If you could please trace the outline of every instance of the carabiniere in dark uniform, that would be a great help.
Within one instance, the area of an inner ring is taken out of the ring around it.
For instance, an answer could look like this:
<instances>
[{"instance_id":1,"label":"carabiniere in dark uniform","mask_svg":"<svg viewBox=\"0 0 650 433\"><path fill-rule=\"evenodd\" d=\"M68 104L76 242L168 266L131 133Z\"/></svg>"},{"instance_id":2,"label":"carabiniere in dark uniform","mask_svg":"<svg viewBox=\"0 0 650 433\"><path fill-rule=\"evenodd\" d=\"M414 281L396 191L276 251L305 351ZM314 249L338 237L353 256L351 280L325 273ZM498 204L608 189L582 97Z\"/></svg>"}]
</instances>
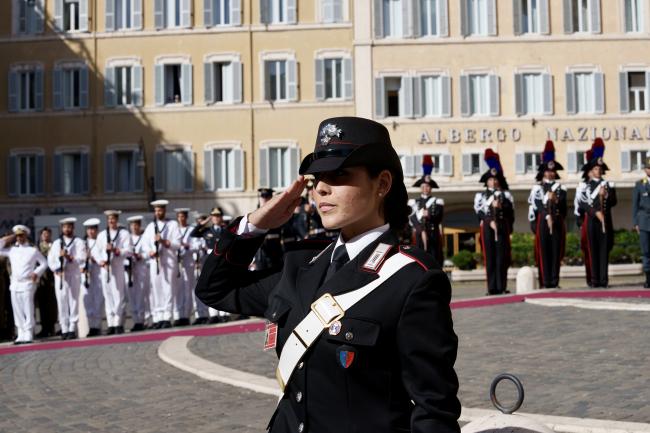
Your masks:
<instances>
[{"instance_id":1,"label":"carabiniere in dark uniform","mask_svg":"<svg viewBox=\"0 0 650 433\"><path fill-rule=\"evenodd\" d=\"M643 256L643 269L646 280L644 284L644 288L650 288L650 155L644 161L645 174L644 178L636 182L633 192L633 224L638 232L640 237L641 248Z\"/></svg>"},{"instance_id":2,"label":"carabiniere in dark uniform","mask_svg":"<svg viewBox=\"0 0 650 433\"><path fill-rule=\"evenodd\" d=\"M296 341L297 326L327 294L338 298L379 279L393 258L409 261L368 295L345 311L342 317L320 329L314 342L297 361L268 427L272 433L341 432L389 433L396 432L459 432L460 405L457 398L458 380L453 368L457 351L457 338L454 333L449 305L451 294L450 282L430 255L415 247L400 246L394 231L388 229L327 279L326 275L338 258L332 243L319 253L311 247L312 241L304 241L302 249L285 254L282 272L249 271L248 266L263 241L264 236L238 235L239 218L225 232L204 266L196 290L197 296L210 307L235 313L264 317L277 326L277 355L281 355L288 341ZM357 118L335 118L322 121L314 153L307 156L301 165L300 173L330 172L346 167L365 165L389 169L394 176L390 194L403 194L406 220L406 194L400 162L384 126L370 120ZM377 258L378 251L385 255Z\"/></svg>"}]
</instances>

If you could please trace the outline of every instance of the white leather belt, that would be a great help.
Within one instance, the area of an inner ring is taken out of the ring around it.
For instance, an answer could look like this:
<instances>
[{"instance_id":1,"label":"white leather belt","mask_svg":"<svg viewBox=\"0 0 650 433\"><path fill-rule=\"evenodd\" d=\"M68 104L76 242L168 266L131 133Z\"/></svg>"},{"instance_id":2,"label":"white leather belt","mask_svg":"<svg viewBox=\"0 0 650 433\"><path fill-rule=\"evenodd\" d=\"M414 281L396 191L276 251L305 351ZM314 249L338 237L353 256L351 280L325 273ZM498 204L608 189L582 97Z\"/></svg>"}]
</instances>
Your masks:
<instances>
[{"instance_id":1,"label":"white leather belt","mask_svg":"<svg viewBox=\"0 0 650 433\"><path fill-rule=\"evenodd\" d=\"M323 331L336 321L344 317L346 311L373 291L401 269L416 260L404 254L398 253L387 259L378 273L379 277L368 284L356 290L336 296L327 293L314 302L309 313L294 329L283 347L276 373L276 377L283 392L296 367L311 345L316 341Z\"/></svg>"}]
</instances>

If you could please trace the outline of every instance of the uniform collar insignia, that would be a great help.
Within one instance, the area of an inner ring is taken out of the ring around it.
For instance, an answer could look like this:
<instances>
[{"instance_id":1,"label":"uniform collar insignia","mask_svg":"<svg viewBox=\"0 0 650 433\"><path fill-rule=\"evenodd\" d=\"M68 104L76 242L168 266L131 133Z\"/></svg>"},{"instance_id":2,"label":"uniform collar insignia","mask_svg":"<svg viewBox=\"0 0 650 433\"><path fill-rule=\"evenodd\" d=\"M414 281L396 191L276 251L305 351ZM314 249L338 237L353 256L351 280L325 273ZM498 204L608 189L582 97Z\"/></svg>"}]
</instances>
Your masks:
<instances>
[{"instance_id":1,"label":"uniform collar insignia","mask_svg":"<svg viewBox=\"0 0 650 433\"><path fill-rule=\"evenodd\" d=\"M341 138L342 130L333 124L327 124L320 130L320 142L322 146L327 146L333 137Z\"/></svg>"}]
</instances>

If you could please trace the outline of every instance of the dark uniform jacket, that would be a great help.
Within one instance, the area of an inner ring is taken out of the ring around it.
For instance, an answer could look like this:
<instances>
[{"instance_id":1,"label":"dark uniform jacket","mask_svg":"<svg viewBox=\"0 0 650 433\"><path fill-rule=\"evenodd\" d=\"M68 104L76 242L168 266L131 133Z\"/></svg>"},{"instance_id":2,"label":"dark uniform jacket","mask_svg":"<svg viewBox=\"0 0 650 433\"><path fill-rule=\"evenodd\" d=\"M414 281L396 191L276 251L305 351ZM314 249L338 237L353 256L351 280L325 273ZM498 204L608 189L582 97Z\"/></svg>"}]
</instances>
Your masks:
<instances>
[{"instance_id":1,"label":"dark uniform jacket","mask_svg":"<svg viewBox=\"0 0 650 433\"><path fill-rule=\"evenodd\" d=\"M416 259L347 311L341 320L342 330L336 335L330 335L326 330L312 346L294 372L269 426L272 433L301 432L357 432L361 433L424 432L438 433L459 432L460 405L457 398L458 382L454 369L458 341L454 332L449 304L451 295L450 283L431 256L415 248L399 246L396 236L389 231L373 242L323 284L323 278L330 264L333 244L314 260L318 252L310 248L286 253L282 272L247 272L247 267L263 239L226 233L206 262L196 288L196 294L206 304L216 309L253 316L262 316L279 325L277 349L278 356L292 331L308 313L312 302L325 293L336 295L362 287L378 277L375 273L362 268L380 241L392 245L391 255L400 249ZM340 366L337 357L337 348L355 352L354 360L347 369ZM230 227L236 232L237 222Z\"/></svg>"},{"instance_id":2,"label":"dark uniform jacket","mask_svg":"<svg viewBox=\"0 0 650 433\"><path fill-rule=\"evenodd\" d=\"M217 242L218 242L219 238L224 230L224 227L211 225L210 226L206 225L198 225L194 227L190 233L190 237L199 238L204 238L206 242L206 247L210 250L212 250Z\"/></svg>"},{"instance_id":3,"label":"dark uniform jacket","mask_svg":"<svg viewBox=\"0 0 650 433\"><path fill-rule=\"evenodd\" d=\"M643 179L636 182L633 192L633 226L639 226L640 230L646 231L650 231L650 182L647 176Z\"/></svg>"}]
</instances>

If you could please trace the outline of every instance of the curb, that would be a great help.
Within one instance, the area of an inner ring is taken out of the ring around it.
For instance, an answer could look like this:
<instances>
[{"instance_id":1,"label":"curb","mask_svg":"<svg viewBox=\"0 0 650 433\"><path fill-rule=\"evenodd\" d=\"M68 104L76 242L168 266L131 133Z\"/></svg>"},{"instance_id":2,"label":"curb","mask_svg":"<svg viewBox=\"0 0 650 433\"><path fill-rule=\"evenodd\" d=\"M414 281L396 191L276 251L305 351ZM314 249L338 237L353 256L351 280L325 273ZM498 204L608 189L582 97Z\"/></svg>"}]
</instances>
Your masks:
<instances>
[{"instance_id":1,"label":"curb","mask_svg":"<svg viewBox=\"0 0 650 433\"><path fill-rule=\"evenodd\" d=\"M547 299L525 299L525 302L529 304L550 307L571 307L583 309L596 310L628 311L643 312L650 312L650 303L643 304L639 304L619 302L592 301L581 299L564 299L551 298Z\"/></svg>"}]
</instances>

